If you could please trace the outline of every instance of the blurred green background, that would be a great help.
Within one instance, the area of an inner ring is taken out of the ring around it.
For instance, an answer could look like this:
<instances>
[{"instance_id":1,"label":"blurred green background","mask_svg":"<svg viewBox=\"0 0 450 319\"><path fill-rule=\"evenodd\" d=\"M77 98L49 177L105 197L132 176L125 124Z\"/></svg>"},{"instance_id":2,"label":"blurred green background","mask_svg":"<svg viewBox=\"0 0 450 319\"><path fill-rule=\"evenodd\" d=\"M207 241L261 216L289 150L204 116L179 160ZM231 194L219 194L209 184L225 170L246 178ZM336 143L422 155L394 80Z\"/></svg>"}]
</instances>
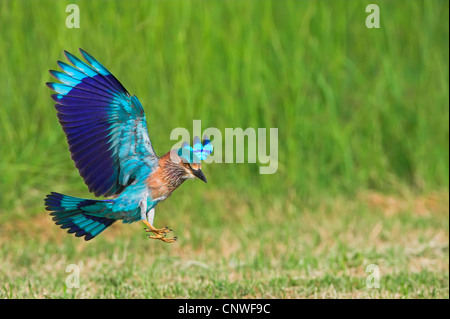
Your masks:
<instances>
[{"instance_id":1,"label":"blurred green background","mask_svg":"<svg viewBox=\"0 0 450 319\"><path fill-rule=\"evenodd\" d=\"M283 288L303 275L287 276L283 271L297 270L298 251L280 264L261 264L268 250L246 244L262 237L276 260L281 252L278 242L290 253L292 247L303 247L301 255L315 259L311 267L323 270L320 259L331 254L316 250L329 230L336 256L359 253L366 248L389 261L402 253L377 252L377 245L365 243L353 250L346 246L355 240L339 238L342 234L365 235L368 229L353 230L352 225L372 226L386 217L381 232L394 247L405 233L415 234L414 238L424 243L437 234L448 240L449 128L449 1L379 1L381 29L367 29L365 6L374 1L102 1L42 1L0 0L0 234L4 269L21 268L24 273L36 259L35 246L24 238L48 232L63 243L67 249L52 247L45 236L35 243L50 260L77 248L85 244L53 226L43 208L43 198L51 191L92 198L73 164L45 82L53 80L47 70L57 68L56 60L64 60L63 49L78 55L78 48L83 48L108 68L130 92L138 96L146 112L151 140L158 155L163 155L175 143L168 138L175 127L191 128L193 119L202 120L202 128L217 127L224 133L225 128L278 128L278 171L272 175L259 175L259 164L218 164L204 165L208 183L187 182L166 202L158 206L155 225L166 223L181 233L180 249L189 250L189 256L205 264L216 256L208 255L207 250L221 251L214 242L204 243L205 238L228 238L230 231L238 237L235 254L257 251L249 263L257 264L249 279L277 268L282 273L267 286L278 287L271 296L283 297ZM146 240L138 225L130 231L121 225L111 230L115 239L97 239L89 245L91 257L96 256L95 247L116 247L120 243L187 261L168 248ZM439 287L437 296L448 296L448 275L440 270L430 278L420 269L420 284ZM13 284L19 276L5 273L3 291L7 297L43 297ZM66 7L71 2L80 7L80 29L66 28ZM215 295L207 294L197 296L242 296L233 292L240 279L226 280L217 275L216 279L231 290L221 295L214 280L211 288ZM290 297L310 297L323 287L313 283L306 292L299 287ZM448 243L440 247L437 259L448 271ZM151 297L193 296L193 291L165 291ZM395 285L385 296L423 296L403 289L399 293ZM436 204L424 204L428 215L417 216L417 201ZM57 289L47 288L47 296L67 296ZM400 214L389 214L393 201L398 203ZM240 255L230 254L224 262L225 268ZM355 288L344 283L343 290L352 292ZM337 264L326 259L331 272ZM98 295L86 292L86 296L112 296L107 293ZM346 269L350 267L345 259L340 265ZM323 220L334 220L333 224L323 224ZM325 279L324 284L329 289L330 281ZM265 294L249 295L271 297Z\"/></svg>"}]
</instances>

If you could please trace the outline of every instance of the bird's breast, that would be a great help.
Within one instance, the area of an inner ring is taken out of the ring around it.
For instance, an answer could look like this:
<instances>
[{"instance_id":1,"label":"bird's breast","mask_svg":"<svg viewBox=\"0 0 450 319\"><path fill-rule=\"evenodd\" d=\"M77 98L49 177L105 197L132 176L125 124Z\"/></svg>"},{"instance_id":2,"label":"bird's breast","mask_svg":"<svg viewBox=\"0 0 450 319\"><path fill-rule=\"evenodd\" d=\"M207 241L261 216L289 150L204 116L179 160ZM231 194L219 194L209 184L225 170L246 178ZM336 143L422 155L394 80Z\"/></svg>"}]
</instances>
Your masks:
<instances>
[{"instance_id":1,"label":"bird's breast","mask_svg":"<svg viewBox=\"0 0 450 319\"><path fill-rule=\"evenodd\" d=\"M170 183L167 182L167 178L164 173L161 167L157 167L149 176L146 181L148 187L150 192L150 195L154 201L161 201L165 199L170 196L174 189L171 187Z\"/></svg>"}]
</instances>

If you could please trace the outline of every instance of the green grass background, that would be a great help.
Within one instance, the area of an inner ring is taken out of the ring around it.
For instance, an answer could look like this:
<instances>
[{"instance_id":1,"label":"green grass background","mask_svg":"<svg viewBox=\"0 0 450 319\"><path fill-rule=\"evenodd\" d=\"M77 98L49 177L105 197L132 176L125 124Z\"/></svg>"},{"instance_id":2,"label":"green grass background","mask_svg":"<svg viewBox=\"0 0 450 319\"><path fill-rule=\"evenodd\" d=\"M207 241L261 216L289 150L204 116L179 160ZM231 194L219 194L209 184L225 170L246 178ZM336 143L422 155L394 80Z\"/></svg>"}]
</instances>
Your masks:
<instances>
[{"instance_id":1,"label":"green grass background","mask_svg":"<svg viewBox=\"0 0 450 319\"><path fill-rule=\"evenodd\" d=\"M448 297L449 74L449 1L376 1L380 9L381 29L367 29L365 6L374 1L135 1L47 1L1 0L0 5L0 227L0 296L13 297L388 297ZM155 225L174 227L181 240L173 246L146 240L140 225L114 227L87 245L52 225L43 207L43 199L50 190L92 198L73 165L45 83L52 79L47 69L57 69L56 60L64 60L62 49L77 54L81 47L105 65L131 93L137 95L145 108L151 139L157 154L162 155L175 143L168 138L174 127L192 128L192 119L202 119L202 127L233 128L278 128L278 173L271 175L259 175L259 164L218 164L204 165L209 183L187 182L167 201L158 206ZM380 290L364 290L365 264L381 264L386 270ZM85 268L82 287L71 291L64 286L66 264L83 262ZM80 29L67 29L65 8L68 3L80 5Z\"/></svg>"}]
</instances>

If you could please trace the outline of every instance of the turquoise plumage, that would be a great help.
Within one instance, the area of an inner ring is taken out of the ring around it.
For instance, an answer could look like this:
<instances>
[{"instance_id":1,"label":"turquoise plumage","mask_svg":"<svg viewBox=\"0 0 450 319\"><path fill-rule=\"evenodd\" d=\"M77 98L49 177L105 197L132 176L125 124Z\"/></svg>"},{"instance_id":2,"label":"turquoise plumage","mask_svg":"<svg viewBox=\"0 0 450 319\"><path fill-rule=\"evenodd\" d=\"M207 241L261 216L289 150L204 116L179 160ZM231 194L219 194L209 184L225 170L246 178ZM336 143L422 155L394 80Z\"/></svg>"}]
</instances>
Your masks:
<instances>
[{"instance_id":1,"label":"turquoise plumage","mask_svg":"<svg viewBox=\"0 0 450 319\"><path fill-rule=\"evenodd\" d=\"M56 224L79 237L89 240L95 237L117 220L129 223L142 220L154 235L148 237L167 242L175 241L176 237L166 238L167 228L157 229L153 227L154 209L158 202L164 200L187 179L196 177L207 182L199 164L214 150L207 136L202 143L198 137L194 138L193 148L184 146L174 153L170 151L161 157L157 156L150 141L143 107L136 96L131 96L118 80L102 65L88 53L79 49L86 62L65 51L66 56L71 65L58 61L58 64L63 72L51 70L50 74L62 83L50 82L46 85L57 93L52 96L60 123L66 135L72 159L89 189L96 196L113 197L105 200L96 200L77 198L53 192L46 197L45 203ZM188 150L187 156L183 150Z\"/></svg>"}]
</instances>

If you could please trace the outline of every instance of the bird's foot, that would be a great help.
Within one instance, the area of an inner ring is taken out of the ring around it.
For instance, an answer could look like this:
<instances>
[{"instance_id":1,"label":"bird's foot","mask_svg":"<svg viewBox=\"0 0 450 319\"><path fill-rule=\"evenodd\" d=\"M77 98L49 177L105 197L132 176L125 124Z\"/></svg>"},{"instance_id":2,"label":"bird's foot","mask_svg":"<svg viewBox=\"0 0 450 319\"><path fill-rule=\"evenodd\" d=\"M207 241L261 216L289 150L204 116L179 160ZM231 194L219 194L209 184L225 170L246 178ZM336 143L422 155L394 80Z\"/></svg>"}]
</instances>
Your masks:
<instances>
[{"instance_id":1,"label":"bird's foot","mask_svg":"<svg viewBox=\"0 0 450 319\"><path fill-rule=\"evenodd\" d=\"M177 237L173 237L167 238L165 237L165 233L164 235L148 236L150 239L155 239L160 240L166 243L172 243L176 241L177 241L178 238Z\"/></svg>"},{"instance_id":2,"label":"bird's foot","mask_svg":"<svg viewBox=\"0 0 450 319\"><path fill-rule=\"evenodd\" d=\"M145 229L146 232L151 232L157 235L165 235L165 234L170 232L173 230L166 227L159 229L157 229L150 225L150 227Z\"/></svg>"},{"instance_id":3,"label":"bird's foot","mask_svg":"<svg viewBox=\"0 0 450 319\"><path fill-rule=\"evenodd\" d=\"M144 223L148 228L144 231L154 233L156 235L154 236L149 235L148 237L152 239L157 239L167 243L171 243L176 241L178 238L176 237L166 238L166 234L172 231L173 230L166 227L159 229L156 228L147 221L143 220Z\"/></svg>"}]
</instances>

